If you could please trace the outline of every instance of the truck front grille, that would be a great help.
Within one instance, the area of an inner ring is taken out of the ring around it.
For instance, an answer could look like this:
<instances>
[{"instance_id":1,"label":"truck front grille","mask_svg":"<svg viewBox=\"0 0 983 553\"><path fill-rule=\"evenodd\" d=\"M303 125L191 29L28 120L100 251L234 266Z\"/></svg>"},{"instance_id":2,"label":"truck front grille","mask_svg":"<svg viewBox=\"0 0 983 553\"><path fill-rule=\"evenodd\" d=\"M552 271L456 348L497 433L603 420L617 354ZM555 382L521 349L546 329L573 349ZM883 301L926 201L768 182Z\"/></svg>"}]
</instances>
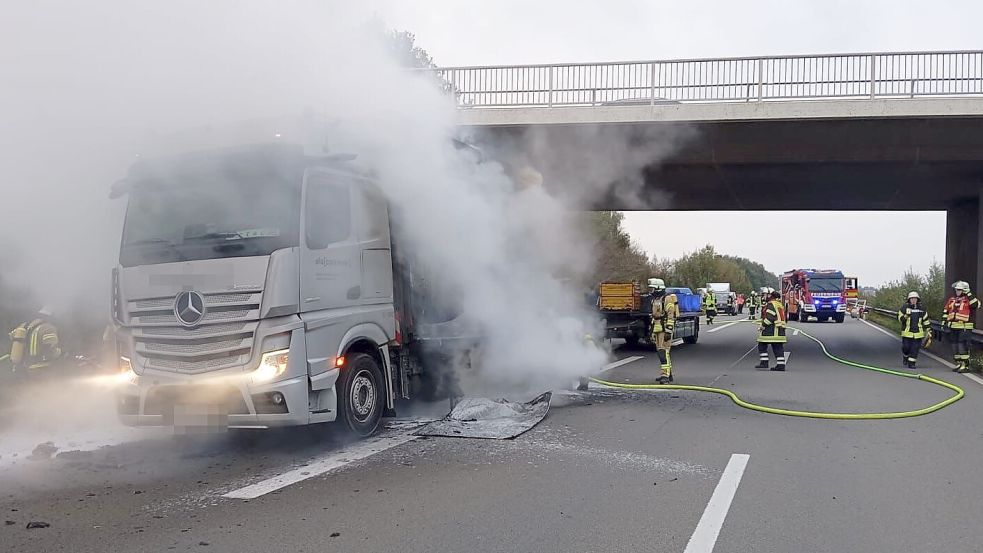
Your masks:
<instances>
[{"instance_id":1,"label":"truck front grille","mask_svg":"<svg viewBox=\"0 0 983 553\"><path fill-rule=\"evenodd\" d=\"M172 359L148 357L146 366L150 368L160 370L184 374L199 374L216 370L232 367L243 364L249 359L246 355L244 359L242 355L231 357L225 356L217 358L191 361L181 361Z\"/></svg>"},{"instance_id":2,"label":"truck front grille","mask_svg":"<svg viewBox=\"0 0 983 553\"><path fill-rule=\"evenodd\" d=\"M243 346L244 340L240 339L232 339L234 340L212 341L197 343L186 343L182 342L166 343L159 343L151 342L145 343L145 349L152 352L194 354L199 354L213 352L216 350L225 350Z\"/></svg>"},{"instance_id":3,"label":"truck front grille","mask_svg":"<svg viewBox=\"0 0 983 553\"><path fill-rule=\"evenodd\" d=\"M182 326L173 312L174 297L147 298L128 302L130 326L133 330L133 355L148 368L182 374L198 374L245 365L251 357L253 341L258 323L262 295L260 291L245 293L226 293L204 294L206 312L201 324L192 328Z\"/></svg>"},{"instance_id":4,"label":"truck front grille","mask_svg":"<svg viewBox=\"0 0 983 553\"><path fill-rule=\"evenodd\" d=\"M241 332L246 329L248 323L239 323L237 324L228 324L200 326L195 328L175 327L149 327L141 329L142 334L166 337L188 338L214 334L223 334Z\"/></svg>"}]
</instances>

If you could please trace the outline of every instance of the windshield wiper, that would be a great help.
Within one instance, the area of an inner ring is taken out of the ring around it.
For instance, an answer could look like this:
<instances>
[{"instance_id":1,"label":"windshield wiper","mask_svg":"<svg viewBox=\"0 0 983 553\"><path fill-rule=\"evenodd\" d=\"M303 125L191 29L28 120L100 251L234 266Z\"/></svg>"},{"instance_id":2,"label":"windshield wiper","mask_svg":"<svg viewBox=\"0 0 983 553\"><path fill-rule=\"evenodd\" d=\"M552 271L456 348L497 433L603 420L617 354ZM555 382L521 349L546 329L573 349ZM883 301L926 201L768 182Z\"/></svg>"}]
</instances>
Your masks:
<instances>
[{"instance_id":1,"label":"windshield wiper","mask_svg":"<svg viewBox=\"0 0 983 553\"><path fill-rule=\"evenodd\" d=\"M211 240L215 239L232 240L240 240L245 238L238 232L212 232L183 238L185 241L196 240Z\"/></svg>"}]
</instances>

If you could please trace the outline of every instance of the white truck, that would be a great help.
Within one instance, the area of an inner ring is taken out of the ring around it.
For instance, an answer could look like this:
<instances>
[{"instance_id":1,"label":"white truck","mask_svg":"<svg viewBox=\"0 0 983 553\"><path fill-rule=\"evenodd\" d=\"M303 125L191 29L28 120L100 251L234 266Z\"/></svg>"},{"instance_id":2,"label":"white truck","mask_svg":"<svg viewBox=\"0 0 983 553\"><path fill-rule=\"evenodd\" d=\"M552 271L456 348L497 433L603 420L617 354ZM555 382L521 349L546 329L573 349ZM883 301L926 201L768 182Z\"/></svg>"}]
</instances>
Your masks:
<instances>
[{"instance_id":1,"label":"white truck","mask_svg":"<svg viewBox=\"0 0 983 553\"><path fill-rule=\"evenodd\" d=\"M731 291L730 283L707 283L707 293L713 294L718 313L726 313L732 315L736 314L737 310L736 303L736 294Z\"/></svg>"},{"instance_id":2,"label":"white truck","mask_svg":"<svg viewBox=\"0 0 983 553\"><path fill-rule=\"evenodd\" d=\"M180 426L271 427L341 421L356 435L372 435L384 414L394 411L397 399L420 393L435 395L453 379L443 369L477 343L461 323L453 299L440 295L440 285L399 249L398 226L390 216L389 205L371 179L339 157L306 155L302 147L278 144L191 154L132 166L127 177L114 185L111 197L129 196L118 262L112 273L112 310L120 368L116 410L124 423L137 426Z\"/></svg>"}]
</instances>

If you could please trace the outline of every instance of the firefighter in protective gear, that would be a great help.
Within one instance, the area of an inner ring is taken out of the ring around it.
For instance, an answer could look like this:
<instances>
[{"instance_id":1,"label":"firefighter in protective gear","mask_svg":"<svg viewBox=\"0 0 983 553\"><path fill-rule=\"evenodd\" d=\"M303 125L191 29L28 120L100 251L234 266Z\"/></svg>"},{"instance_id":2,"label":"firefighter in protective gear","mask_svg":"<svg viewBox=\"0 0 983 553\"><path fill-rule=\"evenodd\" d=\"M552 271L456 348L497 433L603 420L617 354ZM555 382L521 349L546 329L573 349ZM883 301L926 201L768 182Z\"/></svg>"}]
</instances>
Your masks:
<instances>
[{"instance_id":1,"label":"firefighter in protective gear","mask_svg":"<svg viewBox=\"0 0 983 553\"><path fill-rule=\"evenodd\" d=\"M776 366L770 370L777 371L785 371L785 360L784 345L787 341L786 332L786 315L780 299L781 296L779 292L772 290L768 297L768 302L763 306L759 326L758 344L759 362L756 368L769 368L768 346L770 345L776 359Z\"/></svg>"},{"instance_id":2,"label":"firefighter in protective gear","mask_svg":"<svg viewBox=\"0 0 983 553\"><path fill-rule=\"evenodd\" d=\"M954 349L955 372L964 373L970 372L969 364L970 354L970 342L974 326L974 316L976 311L980 306L980 301L970 290L969 284L964 281L957 281L952 286L955 291L954 296L948 298L944 308L942 323L943 331L947 333Z\"/></svg>"},{"instance_id":3,"label":"firefighter in protective gear","mask_svg":"<svg viewBox=\"0 0 983 553\"><path fill-rule=\"evenodd\" d=\"M679 313L675 294L665 295L665 282L661 279L649 279L649 285L652 295L652 307L650 324L649 341L656 347L660 363L661 373L658 379L659 384L667 384L673 381L671 359L670 352L675 321Z\"/></svg>"},{"instance_id":4,"label":"firefighter in protective gear","mask_svg":"<svg viewBox=\"0 0 983 553\"><path fill-rule=\"evenodd\" d=\"M756 314L760 306L761 302L760 296L753 291L748 295L747 303L748 302L749 319L753 321L756 317Z\"/></svg>"},{"instance_id":5,"label":"firefighter in protective gear","mask_svg":"<svg viewBox=\"0 0 983 553\"><path fill-rule=\"evenodd\" d=\"M45 306L38 312L37 317L31 322L21 324L10 333L11 347L9 358L15 372L19 370L33 370L45 368L60 359L62 355L57 328L51 321L53 313L50 307Z\"/></svg>"},{"instance_id":6,"label":"firefighter in protective gear","mask_svg":"<svg viewBox=\"0 0 983 553\"><path fill-rule=\"evenodd\" d=\"M931 344L931 333L930 320L927 312L922 305L920 295L915 290L908 294L906 304L897 312L897 317L901 325L902 349L903 363L906 368L915 369L920 348L924 345L926 347Z\"/></svg>"},{"instance_id":7,"label":"firefighter in protective gear","mask_svg":"<svg viewBox=\"0 0 983 553\"><path fill-rule=\"evenodd\" d=\"M712 325L717 313L717 308L715 295L712 291L708 291L704 297L704 306L708 325Z\"/></svg>"},{"instance_id":8,"label":"firefighter in protective gear","mask_svg":"<svg viewBox=\"0 0 983 553\"><path fill-rule=\"evenodd\" d=\"M659 381L663 384L673 382L672 366L672 362L670 354L674 333L674 327L680 313L677 296L674 294L667 294L664 299L664 308L665 312L664 319L665 336L664 337L664 360L661 367L662 370Z\"/></svg>"}]
</instances>

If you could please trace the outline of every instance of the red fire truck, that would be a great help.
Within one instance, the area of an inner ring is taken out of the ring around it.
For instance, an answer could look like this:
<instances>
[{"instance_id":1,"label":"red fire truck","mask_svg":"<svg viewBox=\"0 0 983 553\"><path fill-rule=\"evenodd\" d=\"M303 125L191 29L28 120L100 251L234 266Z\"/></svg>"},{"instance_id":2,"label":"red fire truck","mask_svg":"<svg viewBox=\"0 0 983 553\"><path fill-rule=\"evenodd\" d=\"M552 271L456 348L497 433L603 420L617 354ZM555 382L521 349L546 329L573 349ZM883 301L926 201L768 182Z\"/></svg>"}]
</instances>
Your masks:
<instances>
[{"instance_id":1,"label":"red fire truck","mask_svg":"<svg viewBox=\"0 0 983 553\"><path fill-rule=\"evenodd\" d=\"M782 297L789 320L807 321L811 316L822 322L832 319L839 323L845 321L846 309L846 280L842 272L838 270L795 269L784 273L782 277Z\"/></svg>"},{"instance_id":2,"label":"red fire truck","mask_svg":"<svg viewBox=\"0 0 983 553\"><path fill-rule=\"evenodd\" d=\"M845 295L848 301L851 300L855 300L859 298L859 286L857 277L845 277Z\"/></svg>"}]
</instances>

